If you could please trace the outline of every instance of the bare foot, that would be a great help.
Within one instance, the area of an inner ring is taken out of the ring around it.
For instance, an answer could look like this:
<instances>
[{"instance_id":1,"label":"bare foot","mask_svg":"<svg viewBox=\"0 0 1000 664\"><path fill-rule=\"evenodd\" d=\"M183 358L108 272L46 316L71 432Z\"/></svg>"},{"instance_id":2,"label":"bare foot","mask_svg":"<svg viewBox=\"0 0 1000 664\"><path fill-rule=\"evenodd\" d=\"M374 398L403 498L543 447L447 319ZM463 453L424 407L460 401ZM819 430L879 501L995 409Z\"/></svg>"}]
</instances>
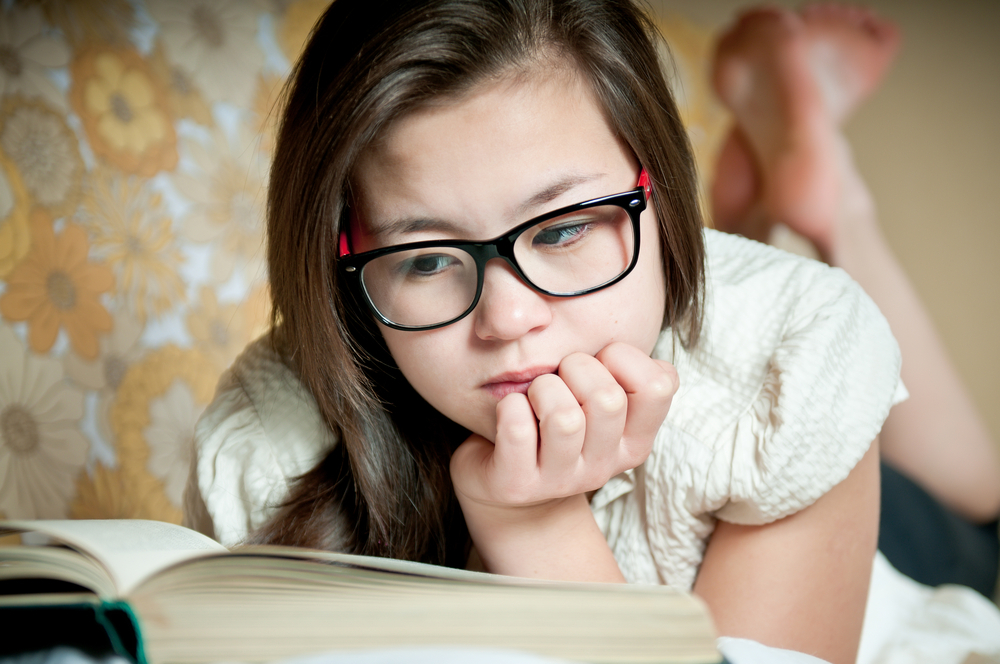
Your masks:
<instances>
[{"instance_id":1,"label":"bare foot","mask_svg":"<svg viewBox=\"0 0 1000 664\"><path fill-rule=\"evenodd\" d=\"M899 49L900 35L895 25L862 7L829 3L818 3L805 6L799 12L805 26L811 68L820 87L828 111L837 122L842 122L877 88Z\"/></svg>"},{"instance_id":2,"label":"bare foot","mask_svg":"<svg viewBox=\"0 0 1000 664\"><path fill-rule=\"evenodd\" d=\"M838 196L836 165L829 157L834 154L836 125L826 106L823 95L810 67L809 48L804 21L798 14L778 9L767 8L752 10L742 15L735 27L722 37L717 45L712 81L724 104L732 110L759 167L762 209L774 220L782 222L816 242L823 242L832 224Z\"/></svg>"},{"instance_id":3,"label":"bare foot","mask_svg":"<svg viewBox=\"0 0 1000 664\"><path fill-rule=\"evenodd\" d=\"M861 8L829 3L806 6L799 14L777 9L749 10L718 43L714 68L716 90L735 113L740 126L747 120L755 127L734 128L720 150L711 191L713 217L717 228L766 241L770 224L781 220L816 244L821 253L829 250L835 182L817 183L812 181L831 173L830 141L822 138L836 128L821 126L841 123L877 86L899 48L899 33L890 23ZM765 117L768 104L777 112L770 121ZM759 88L751 94L745 88Z\"/></svg>"}]
</instances>

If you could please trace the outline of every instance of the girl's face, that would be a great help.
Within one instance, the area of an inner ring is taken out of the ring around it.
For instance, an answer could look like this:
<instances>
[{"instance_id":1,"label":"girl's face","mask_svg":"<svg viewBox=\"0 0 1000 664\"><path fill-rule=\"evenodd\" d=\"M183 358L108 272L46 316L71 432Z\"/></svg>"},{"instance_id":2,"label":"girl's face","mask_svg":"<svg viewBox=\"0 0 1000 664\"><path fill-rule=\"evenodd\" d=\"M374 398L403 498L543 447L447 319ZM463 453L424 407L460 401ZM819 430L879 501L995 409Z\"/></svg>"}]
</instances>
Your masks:
<instances>
[{"instance_id":1,"label":"girl's face","mask_svg":"<svg viewBox=\"0 0 1000 664\"><path fill-rule=\"evenodd\" d=\"M455 102L420 110L402 119L360 163L354 180L355 212L351 233L355 253L410 242L437 239L489 240L536 216L572 204L636 188L640 167L630 150L614 135L588 85L573 71L563 66L522 78L489 83ZM524 283L502 259L487 263L481 300L470 315L446 327L423 331L403 331L381 326L385 341L400 370L417 392L446 417L491 440L495 440L497 402L512 391L525 392L535 376L556 371L562 359L574 351L593 355L612 342L625 342L651 354L664 316L665 289L657 219L651 205L641 214L641 246L637 265L627 277L608 288L582 296L565 298L545 296Z\"/></svg>"}]
</instances>

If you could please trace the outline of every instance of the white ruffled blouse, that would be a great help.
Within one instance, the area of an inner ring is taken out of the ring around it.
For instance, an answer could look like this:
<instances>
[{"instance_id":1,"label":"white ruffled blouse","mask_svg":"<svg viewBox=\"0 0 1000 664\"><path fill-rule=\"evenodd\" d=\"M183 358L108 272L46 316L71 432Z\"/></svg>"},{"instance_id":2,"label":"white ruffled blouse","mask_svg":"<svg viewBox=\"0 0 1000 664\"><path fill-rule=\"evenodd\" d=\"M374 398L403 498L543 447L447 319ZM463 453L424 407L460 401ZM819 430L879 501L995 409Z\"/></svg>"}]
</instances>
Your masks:
<instances>
[{"instance_id":1,"label":"white ruffled blouse","mask_svg":"<svg viewBox=\"0 0 1000 664\"><path fill-rule=\"evenodd\" d=\"M899 380L900 352L883 316L861 289L842 271L731 235L708 231L704 328L697 352L683 350L668 330L662 336L653 354L676 365L681 385L646 463L613 479L592 498L593 511L628 581L691 587L715 518L742 524L765 524L805 508L846 477L876 437L891 406L906 395ZM210 519L211 533L228 547L265 522L286 495L290 480L312 468L336 442L306 389L263 339L251 344L220 381L215 398L198 423L195 480Z\"/></svg>"}]
</instances>

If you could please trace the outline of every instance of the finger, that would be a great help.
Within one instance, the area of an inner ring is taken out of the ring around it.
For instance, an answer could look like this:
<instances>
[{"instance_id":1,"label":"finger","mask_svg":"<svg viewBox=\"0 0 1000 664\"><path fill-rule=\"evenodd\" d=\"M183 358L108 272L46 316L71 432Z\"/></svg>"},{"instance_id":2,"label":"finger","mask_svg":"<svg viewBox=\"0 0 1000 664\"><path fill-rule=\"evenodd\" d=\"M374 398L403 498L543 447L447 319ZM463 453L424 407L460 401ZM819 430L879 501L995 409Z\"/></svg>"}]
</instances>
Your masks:
<instances>
[{"instance_id":1,"label":"finger","mask_svg":"<svg viewBox=\"0 0 1000 664\"><path fill-rule=\"evenodd\" d=\"M641 456L639 463L647 457L655 436L666 417L673 397L679 384L676 369L668 362L653 359L635 347L622 343L613 343L601 350L596 356L624 390L628 399L627 416L623 434L624 447L630 462Z\"/></svg>"},{"instance_id":2,"label":"finger","mask_svg":"<svg viewBox=\"0 0 1000 664\"><path fill-rule=\"evenodd\" d=\"M587 424L584 412L576 398L560 377L554 374L545 374L535 379L529 387L527 395L539 423L540 441L538 455L540 476L545 480L560 482L573 474L579 463Z\"/></svg>"},{"instance_id":3,"label":"finger","mask_svg":"<svg viewBox=\"0 0 1000 664\"><path fill-rule=\"evenodd\" d=\"M583 461L597 471L603 469L617 459L626 421L628 401L626 393L606 367L595 357L581 353L573 353L560 363L559 374L582 407L586 420L586 428L582 451Z\"/></svg>"},{"instance_id":4,"label":"finger","mask_svg":"<svg viewBox=\"0 0 1000 664\"><path fill-rule=\"evenodd\" d=\"M505 486L513 478L533 478L537 476L539 427L536 416L525 394L513 393L503 398L497 405L497 433L493 460L494 472L498 475L493 480Z\"/></svg>"}]
</instances>

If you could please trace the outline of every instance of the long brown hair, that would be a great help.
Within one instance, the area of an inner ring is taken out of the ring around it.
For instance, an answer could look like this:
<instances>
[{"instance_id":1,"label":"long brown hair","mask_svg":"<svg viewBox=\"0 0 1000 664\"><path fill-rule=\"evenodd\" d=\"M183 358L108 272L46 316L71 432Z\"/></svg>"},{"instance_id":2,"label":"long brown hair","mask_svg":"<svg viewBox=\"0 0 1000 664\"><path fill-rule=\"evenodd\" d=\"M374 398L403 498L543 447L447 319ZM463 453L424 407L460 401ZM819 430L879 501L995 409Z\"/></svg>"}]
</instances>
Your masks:
<instances>
[{"instance_id":1,"label":"long brown hair","mask_svg":"<svg viewBox=\"0 0 1000 664\"><path fill-rule=\"evenodd\" d=\"M271 172L268 205L268 257L274 308L272 341L311 391L325 420L340 440L326 458L293 486L289 501L253 539L463 566L470 541L447 471L451 453L468 434L422 400L397 370L370 315L338 277L336 251L339 229L349 202L349 182L358 157L403 116L427 104L458 98L489 78L528 73L556 57L575 66L593 88L614 131L627 143L652 178L654 206L659 220L667 299L665 321L683 345L694 346L700 329L704 253L694 167L687 138L661 70L655 43L659 36L649 19L629 0L335 0L316 27L291 79Z\"/></svg>"}]
</instances>

